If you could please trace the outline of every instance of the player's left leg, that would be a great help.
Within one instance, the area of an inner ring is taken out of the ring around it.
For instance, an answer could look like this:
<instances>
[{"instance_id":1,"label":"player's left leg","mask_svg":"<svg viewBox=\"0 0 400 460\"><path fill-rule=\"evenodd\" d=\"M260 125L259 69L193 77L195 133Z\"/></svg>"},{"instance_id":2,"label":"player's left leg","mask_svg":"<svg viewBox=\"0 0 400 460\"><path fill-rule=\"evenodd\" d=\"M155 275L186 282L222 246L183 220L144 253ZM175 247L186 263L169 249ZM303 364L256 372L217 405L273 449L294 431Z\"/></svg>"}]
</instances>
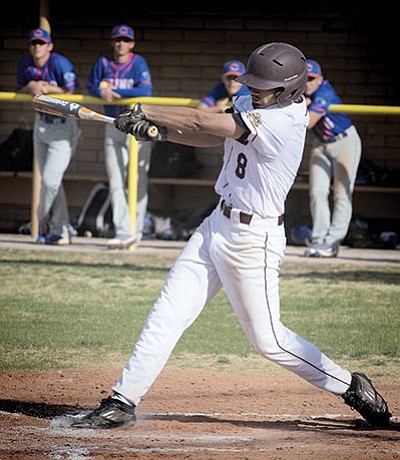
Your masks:
<instances>
[{"instance_id":1,"label":"player's left leg","mask_svg":"<svg viewBox=\"0 0 400 460\"><path fill-rule=\"evenodd\" d=\"M283 256L285 241L283 229L275 225L265 229L264 248L248 244L253 238L250 232L239 231L245 249L241 254L240 261L236 268L230 270L230 275L222 278L224 287L247 335L255 348L261 355L295 373L317 387L321 388L341 396L347 405L358 411L371 426L387 426L391 416L386 401L375 388L369 378L361 372L351 374L332 361L316 347L284 326L279 319L279 290L278 283L279 269ZM228 245L231 258L235 258L235 247L231 241ZM228 279L234 279L236 283L230 283ZM258 262L263 260L263 268ZM248 232L249 238L245 238Z\"/></svg>"}]
</instances>

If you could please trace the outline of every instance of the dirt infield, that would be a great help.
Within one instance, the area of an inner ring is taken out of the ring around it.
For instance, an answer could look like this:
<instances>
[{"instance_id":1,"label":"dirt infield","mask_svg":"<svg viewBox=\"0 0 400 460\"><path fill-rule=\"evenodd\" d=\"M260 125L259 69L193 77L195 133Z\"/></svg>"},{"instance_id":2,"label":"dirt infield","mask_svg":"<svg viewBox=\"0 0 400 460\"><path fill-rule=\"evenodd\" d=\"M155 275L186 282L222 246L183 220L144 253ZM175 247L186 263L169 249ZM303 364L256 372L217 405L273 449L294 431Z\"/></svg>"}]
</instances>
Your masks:
<instances>
[{"instance_id":1,"label":"dirt infield","mask_svg":"<svg viewBox=\"0 0 400 460\"><path fill-rule=\"evenodd\" d=\"M77 413L97 407L100 399L108 396L112 385L121 373L121 367L116 365L82 371L22 372L0 372L0 460L125 460L129 459L154 460L168 459L181 460L338 460L400 460L400 378L392 380L372 375L374 382L385 397L394 416L387 430L370 428L357 413L350 410L340 398L317 389L288 372L275 366L271 372L263 369L239 370L235 367L221 371L211 368L183 370L168 365L140 404L137 411L138 420L135 426L108 431L71 429L68 420ZM344 248L335 263L400 264L400 251L369 251ZM60 248L35 246L26 236L0 235L0 247L34 250L60 251ZM145 242L136 253L154 255L160 251L174 257L184 244L173 242ZM106 251L102 240L77 239L76 244L62 250ZM303 248L289 247L287 259L310 264L332 263L325 260L312 260L302 257Z\"/></svg>"},{"instance_id":2,"label":"dirt infield","mask_svg":"<svg viewBox=\"0 0 400 460\"><path fill-rule=\"evenodd\" d=\"M154 459L225 460L294 459L298 460L331 459L400 459L400 419L395 416L389 429L372 429L338 397L323 392L285 371L267 372L256 370L242 372L165 369L139 406L137 412L138 420L135 426L108 431L71 429L65 416L96 407L100 399L107 396L121 369L108 368L82 372L5 372L0 375L0 459L67 460ZM400 385L375 379L395 415L400 411Z\"/></svg>"}]
</instances>

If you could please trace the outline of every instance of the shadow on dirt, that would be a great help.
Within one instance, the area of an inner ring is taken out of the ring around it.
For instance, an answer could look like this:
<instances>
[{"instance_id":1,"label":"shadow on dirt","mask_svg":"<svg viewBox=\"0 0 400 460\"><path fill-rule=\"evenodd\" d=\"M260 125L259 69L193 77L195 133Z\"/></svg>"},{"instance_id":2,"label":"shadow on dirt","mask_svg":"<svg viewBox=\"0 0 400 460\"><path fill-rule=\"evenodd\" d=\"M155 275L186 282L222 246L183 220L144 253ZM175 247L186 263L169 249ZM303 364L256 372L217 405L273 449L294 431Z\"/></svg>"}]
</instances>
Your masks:
<instances>
[{"instance_id":1,"label":"shadow on dirt","mask_svg":"<svg viewBox=\"0 0 400 460\"><path fill-rule=\"evenodd\" d=\"M44 403L26 402L11 400L0 400L0 411L25 415L38 418L46 419L50 419L54 417L62 415L66 415L75 413L79 409L75 408L71 408L71 406L63 405L57 405Z\"/></svg>"},{"instance_id":2,"label":"shadow on dirt","mask_svg":"<svg viewBox=\"0 0 400 460\"><path fill-rule=\"evenodd\" d=\"M213 416L198 414L153 414L137 413L138 420L147 420L162 421L184 423L207 424L228 424L240 427L256 429L270 429L286 431L340 431L352 431L356 437L358 432L361 436L365 436L366 431L369 438L379 437L379 439L392 439L393 434L388 432L400 432L400 423L392 422L387 428L375 428L370 426L364 421L359 419L353 420L344 419L339 416L337 418L324 416L311 418L307 417L303 419L279 420L279 416L276 420L255 420L228 418L217 415ZM72 416L83 410L89 410L89 408L83 408L73 407L66 405L59 405L43 403L27 402L0 399L0 411L19 414L44 419L50 419L61 416Z\"/></svg>"},{"instance_id":3,"label":"shadow on dirt","mask_svg":"<svg viewBox=\"0 0 400 460\"><path fill-rule=\"evenodd\" d=\"M339 416L337 418L331 417L322 417L314 418L304 417L304 419L279 420L247 420L225 419L220 416L212 416L197 414L190 415L178 414L167 414L165 415L151 414L138 415L138 419L173 421L184 423L210 423L221 424L226 423L239 426L256 429L307 430L317 431L321 430L338 431L349 430L357 432L362 431L365 435L365 431L371 432L370 437L374 436L373 432L379 432L379 437L383 439L382 431L391 431L400 432L400 423L396 423L392 422L388 427L372 427L366 422L360 419L352 420L344 419Z\"/></svg>"}]
</instances>

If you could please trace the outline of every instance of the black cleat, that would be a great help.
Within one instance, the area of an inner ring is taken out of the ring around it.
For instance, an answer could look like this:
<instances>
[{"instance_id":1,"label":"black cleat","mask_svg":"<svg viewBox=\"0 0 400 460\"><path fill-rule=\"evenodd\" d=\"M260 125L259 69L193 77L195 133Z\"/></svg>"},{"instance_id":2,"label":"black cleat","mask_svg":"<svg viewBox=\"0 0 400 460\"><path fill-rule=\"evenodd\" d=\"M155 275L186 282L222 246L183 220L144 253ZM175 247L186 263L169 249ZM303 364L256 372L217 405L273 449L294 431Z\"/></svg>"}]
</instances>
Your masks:
<instances>
[{"instance_id":1,"label":"black cleat","mask_svg":"<svg viewBox=\"0 0 400 460\"><path fill-rule=\"evenodd\" d=\"M135 411L135 406L128 405L121 401L112 397L107 398L102 400L99 408L96 409L77 421L73 422L71 426L75 428L107 429L130 425L136 422Z\"/></svg>"},{"instance_id":2,"label":"black cleat","mask_svg":"<svg viewBox=\"0 0 400 460\"><path fill-rule=\"evenodd\" d=\"M342 396L346 404L360 413L361 415L370 425L384 427L389 424L389 420L392 415L388 409L387 403L374 387L371 380L363 373L359 372L352 373L352 380L349 388Z\"/></svg>"}]
</instances>

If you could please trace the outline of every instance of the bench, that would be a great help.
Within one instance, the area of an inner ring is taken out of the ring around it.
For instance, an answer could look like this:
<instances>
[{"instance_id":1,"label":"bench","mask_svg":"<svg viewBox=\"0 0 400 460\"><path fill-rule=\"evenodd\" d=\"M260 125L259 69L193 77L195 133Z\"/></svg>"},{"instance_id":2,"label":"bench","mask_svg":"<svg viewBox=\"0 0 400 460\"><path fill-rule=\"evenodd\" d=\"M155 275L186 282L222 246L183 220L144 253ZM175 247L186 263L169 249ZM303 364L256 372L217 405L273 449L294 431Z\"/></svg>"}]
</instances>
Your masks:
<instances>
[{"instance_id":1,"label":"bench","mask_svg":"<svg viewBox=\"0 0 400 460\"><path fill-rule=\"evenodd\" d=\"M217 201L218 197L214 190L215 178L167 178L149 177L149 209L169 212L199 206L206 203ZM0 171L0 220L9 227L16 226L11 223L30 219L30 211L32 187L32 172L20 172ZM388 187L369 185L356 185L353 197L354 205L354 211L366 216L376 219L389 219L400 221L400 210L398 196L400 192L400 187ZM100 182L107 182L107 175L97 174L66 173L64 177L64 183L71 212L75 211L81 207L94 184ZM294 184L287 200L286 214L305 221L309 220L308 190L309 186L306 176L300 175ZM16 180L20 186L14 185Z\"/></svg>"},{"instance_id":2,"label":"bench","mask_svg":"<svg viewBox=\"0 0 400 460\"><path fill-rule=\"evenodd\" d=\"M198 178L158 178L152 177L148 179L150 184L162 185L185 186L196 186L200 187L207 186L214 186L216 179ZM400 193L400 187L386 187L370 185L355 185L355 192L384 193ZM296 190L308 190L309 186L308 182L299 180L294 183L292 188Z\"/></svg>"},{"instance_id":3,"label":"bench","mask_svg":"<svg viewBox=\"0 0 400 460\"><path fill-rule=\"evenodd\" d=\"M149 184L159 186L178 186L201 187L214 187L217 178L175 178L153 177L149 177ZM75 181L96 183L99 182L107 182L108 180L106 175L98 175L78 173L68 173L64 175L64 182ZM400 187L367 185L355 185L355 193L365 192L370 193L399 194L400 192ZM0 180L4 178L13 179L19 179L32 180L32 172L26 171L20 171L16 172L8 171L0 171ZM297 190L308 190L309 186L308 182L300 177L294 184L292 189Z\"/></svg>"}]
</instances>

